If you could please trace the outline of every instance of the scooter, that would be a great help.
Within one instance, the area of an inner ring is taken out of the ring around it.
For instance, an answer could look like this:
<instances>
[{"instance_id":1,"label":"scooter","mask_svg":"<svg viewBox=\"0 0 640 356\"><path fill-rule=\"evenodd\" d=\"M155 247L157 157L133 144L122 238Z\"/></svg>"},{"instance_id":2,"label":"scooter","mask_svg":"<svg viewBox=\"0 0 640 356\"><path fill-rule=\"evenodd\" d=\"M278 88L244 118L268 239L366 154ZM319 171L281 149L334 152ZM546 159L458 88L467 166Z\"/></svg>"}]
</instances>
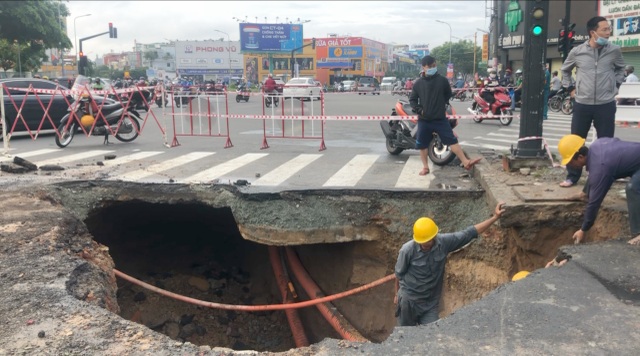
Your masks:
<instances>
[{"instance_id":1,"label":"scooter","mask_svg":"<svg viewBox=\"0 0 640 356\"><path fill-rule=\"evenodd\" d=\"M80 124L93 136L104 136L104 145L110 144L108 139L113 131L117 140L124 142L130 142L136 139L140 130L140 122L142 120L136 111L134 105L130 105L126 111L121 103L104 98L108 101L100 108L98 103L90 96L84 94L75 107L75 116L80 119ZM77 120L72 120L72 109L75 105L71 105L68 109L69 113L65 115L62 119L58 129L59 136L56 135L55 140L57 147L64 148L70 144L79 128ZM96 120L97 115L103 116Z\"/></svg>"},{"instance_id":2,"label":"scooter","mask_svg":"<svg viewBox=\"0 0 640 356\"><path fill-rule=\"evenodd\" d=\"M457 89L453 98L453 99L457 99L463 102L467 99L467 94L469 87L468 83L465 83L463 87L464 88Z\"/></svg>"},{"instance_id":3,"label":"scooter","mask_svg":"<svg viewBox=\"0 0 640 356\"><path fill-rule=\"evenodd\" d=\"M483 118L477 118L472 119L477 123L480 123L484 120L488 120L495 119L499 120L502 125L509 126L513 119L513 113L510 108L511 104L511 99L505 89L500 87L494 87L494 95L495 101L489 109L489 104L482 98L483 92L488 89L485 87L473 96L474 100L473 105L467 110L474 115L486 115L491 111L491 117Z\"/></svg>"},{"instance_id":4,"label":"scooter","mask_svg":"<svg viewBox=\"0 0 640 356\"><path fill-rule=\"evenodd\" d=\"M162 108L163 102L165 107L168 105L168 97L166 91L162 82L159 82L159 83L155 85L153 98L155 102L159 108Z\"/></svg>"},{"instance_id":5,"label":"scooter","mask_svg":"<svg viewBox=\"0 0 640 356\"><path fill-rule=\"evenodd\" d=\"M250 92L248 91L245 83L241 83L237 88L236 93L236 102L245 101L243 102L248 102L250 97Z\"/></svg>"},{"instance_id":6,"label":"scooter","mask_svg":"<svg viewBox=\"0 0 640 356\"><path fill-rule=\"evenodd\" d=\"M388 152L392 155L398 155L406 149L416 149L417 118L410 120L397 120L381 121L380 125L386 139L386 147ZM434 132L433 137L428 147L428 155L434 164L442 166L449 164L456 158L455 154L451 151L450 146L443 144L438 134ZM391 116L411 116L412 109L410 105L407 101L400 99L392 110ZM448 103L446 111L448 115L455 115L455 109ZM452 129L456 127L458 123L458 119L449 119L449 123Z\"/></svg>"},{"instance_id":7,"label":"scooter","mask_svg":"<svg viewBox=\"0 0 640 356\"><path fill-rule=\"evenodd\" d=\"M274 96L278 94L267 94L267 96L265 98L265 104L267 108L271 107L272 103L275 107L278 107L279 103L279 98L276 96Z\"/></svg>"}]
</instances>

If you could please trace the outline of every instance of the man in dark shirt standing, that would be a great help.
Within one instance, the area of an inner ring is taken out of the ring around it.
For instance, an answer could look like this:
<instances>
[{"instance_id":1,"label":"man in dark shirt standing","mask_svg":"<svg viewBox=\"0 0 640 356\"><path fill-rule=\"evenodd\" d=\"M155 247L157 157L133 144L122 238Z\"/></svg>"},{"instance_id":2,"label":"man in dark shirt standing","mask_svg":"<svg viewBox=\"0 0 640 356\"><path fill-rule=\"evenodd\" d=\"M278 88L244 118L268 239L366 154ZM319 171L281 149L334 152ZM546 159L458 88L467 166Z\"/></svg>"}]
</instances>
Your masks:
<instances>
[{"instance_id":1,"label":"man in dark shirt standing","mask_svg":"<svg viewBox=\"0 0 640 356\"><path fill-rule=\"evenodd\" d=\"M450 146L451 150L460 160L466 170L470 170L481 158L471 160L464 154L452 129L446 116L446 107L452 95L452 91L447 79L437 73L436 61L434 57L428 55L422 58L422 65L425 75L419 79L415 81L410 96L409 101L413 109L419 116L416 140L416 149L419 149L421 159L423 164L423 168L419 174L424 175L429 174L428 155L427 149L433 136L433 132L438 132L443 144Z\"/></svg>"},{"instance_id":2,"label":"man in dark shirt standing","mask_svg":"<svg viewBox=\"0 0 640 356\"><path fill-rule=\"evenodd\" d=\"M607 193L616 179L632 177L626 187L626 192L630 229L632 236L636 236L628 242L634 245L640 245L640 143L622 141L617 138L606 137L598 139L588 148L584 145L585 139L577 135L566 135L558 142L558 149L562 157L562 164L580 170L586 165L589 175L586 188L588 195L588 203L584 215L583 223L580 230L576 231L573 236L575 243L580 243L584 238L586 232L593 226L599 209Z\"/></svg>"},{"instance_id":3,"label":"man in dark shirt standing","mask_svg":"<svg viewBox=\"0 0 640 356\"><path fill-rule=\"evenodd\" d=\"M493 216L482 222L455 233L438 233L438 227L430 218L422 217L415 222L413 229L413 240L407 242L401 247L395 268L396 284L396 294L393 302L397 305L396 314L398 326L407 326L424 325L438 320L439 303L442 291L446 260L448 254L463 247L489 228L505 211L503 202L497 204Z\"/></svg>"}]
</instances>

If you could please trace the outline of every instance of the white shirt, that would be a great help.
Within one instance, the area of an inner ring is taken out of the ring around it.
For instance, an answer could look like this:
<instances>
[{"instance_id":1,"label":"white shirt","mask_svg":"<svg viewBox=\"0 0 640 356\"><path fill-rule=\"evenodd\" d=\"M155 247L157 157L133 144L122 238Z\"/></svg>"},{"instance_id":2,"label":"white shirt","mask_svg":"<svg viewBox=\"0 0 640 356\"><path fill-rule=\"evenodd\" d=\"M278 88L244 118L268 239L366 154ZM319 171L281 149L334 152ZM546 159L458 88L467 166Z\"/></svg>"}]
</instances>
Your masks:
<instances>
[{"instance_id":1,"label":"white shirt","mask_svg":"<svg viewBox=\"0 0 640 356\"><path fill-rule=\"evenodd\" d=\"M632 73L628 75L625 80L625 83L639 82L640 81L636 75Z\"/></svg>"}]
</instances>

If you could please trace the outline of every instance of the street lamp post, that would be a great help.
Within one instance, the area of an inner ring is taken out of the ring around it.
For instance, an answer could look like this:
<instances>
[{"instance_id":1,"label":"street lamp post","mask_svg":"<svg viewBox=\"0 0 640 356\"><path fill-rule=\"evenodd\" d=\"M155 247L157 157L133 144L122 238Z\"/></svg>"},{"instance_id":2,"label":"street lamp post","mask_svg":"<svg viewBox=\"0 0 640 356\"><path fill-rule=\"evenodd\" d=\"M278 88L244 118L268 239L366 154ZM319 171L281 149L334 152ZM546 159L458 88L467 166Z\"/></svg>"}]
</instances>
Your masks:
<instances>
[{"instance_id":1,"label":"street lamp post","mask_svg":"<svg viewBox=\"0 0 640 356\"><path fill-rule=\"evenodd\" d=\"M231 80L232 76L231 72L232 72L231 58L231 54L230 50L231 48L231 44L230 37L228 33L220 30L213 30L215 31L226 35L228 40L228 45L229 43L227 50L228 54L229 66L229 85L231 84Z\"/></svg>"},{"instance_id":2,"label":"street lamp post","mask_svg":"<svg viewBox=\"0 0 640 356\"><path fill-rule=\"evenodd\" d=\"M450 30L449 45L450 49L449 54L449 63L451 63L451 58L452 60L451 54L452 44L451 40L452 36L452 30L451 25L447 22L446 22L439 20L434 20L437 22L442 23L448 25Z\"/></svg>"},{"instance_id":3,"label":"street lamp post","mask_svg":"<svg viewBox=\"0 0 640 356\"><path fill-rule=\"evenodd\" d=\"M74 19L74 40L75 56L76 64L78 60L78 46L77 42L76 25L76 20L81 17L91 16L91 14L86 14L84 15L76 16Z\"/></svg>"}]
</instances>

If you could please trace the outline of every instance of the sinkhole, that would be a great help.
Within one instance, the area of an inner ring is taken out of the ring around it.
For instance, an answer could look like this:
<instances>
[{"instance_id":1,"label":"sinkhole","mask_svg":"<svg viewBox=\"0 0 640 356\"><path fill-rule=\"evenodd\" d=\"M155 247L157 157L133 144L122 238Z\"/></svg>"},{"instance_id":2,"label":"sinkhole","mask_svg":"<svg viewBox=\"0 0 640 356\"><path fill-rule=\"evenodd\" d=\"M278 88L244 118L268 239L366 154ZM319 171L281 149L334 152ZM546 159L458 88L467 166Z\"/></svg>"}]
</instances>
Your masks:
<instances>
[{"instance_id":1,"label":"sinkhole","mask_svg":"<svg viewBox=\"0 0 640 356\"><path fill-rule=\"evenodd\" d=\"M253 198L245 199L244 208L231 202L227 205L195 200L146 201L141 199L105 199L86 212L84 222L95 241L107 247L117 270L162 289L200 300L232 305L273 305L283 303L284 298L297 302L313 299L316 293L331 295L347 291L392 274L399 248L410 238L412 222L421 215L433 216L443 231L454 231L485 219L490 211L481 194L454 193L438 200L420 195L358 195L306 197L280 195L278 199ZM216 309L198 306L164 296L119 278L117 282L117 301L121 317L146 326L175 340L234 349L278 352L297 347L285 311L259 311L252 312ZM440 316L444 317L459 308L480 298L509 280L510 275L524 264L539 264L547 257L510 246L506 231L496 227L466 249L451 255L448 260ZM360 293L330 302L347 326L369 341L382 343L395 328L394 282L390 281ZM310 345L328 338L341 339L342 335L331 326L315 306L297 309L301 323L294 328L303 330ZM318 289L309 292L296 276L289 254L293 254ZM283 298L281 281L274 274L270 250L278 251L277 262L284 266L285 294ZM330 226L318 216L332 215L340 216L340 227ZM285 205L299 212L284 214ZM315 221L315 227L307 227L306 220ZM527 262L526 254L540 260Z\"/></svg>"}]
</instances>

